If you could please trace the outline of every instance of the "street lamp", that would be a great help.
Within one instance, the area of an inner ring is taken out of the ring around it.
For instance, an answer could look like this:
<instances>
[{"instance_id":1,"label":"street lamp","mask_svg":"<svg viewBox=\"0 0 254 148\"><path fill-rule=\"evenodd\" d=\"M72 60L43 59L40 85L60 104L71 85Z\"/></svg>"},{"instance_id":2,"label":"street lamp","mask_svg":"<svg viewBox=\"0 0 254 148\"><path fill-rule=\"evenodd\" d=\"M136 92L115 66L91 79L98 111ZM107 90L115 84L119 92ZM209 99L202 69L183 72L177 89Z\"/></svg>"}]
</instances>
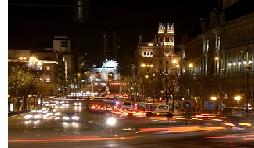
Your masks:
<instances>
[{"instance_id":1,"label":"street lamp","mask_svg":"<svg viewBox=\"0 0 254 148\"><path fill-rule=\"evenodd\" d=\"M188 66L189 70L189 74L191 77L193 70L194 64L193 63L189 63Z\"/></svg>"},{"instance_id":2,"label":"street lamp","mask_svg":"<svg viewBox=\"0 0 254 148\"><path fill-rule=\"evenodd\" d=\"M217 97L213 96L212 96L209 98L213 101L216 101L217 99Z\"/></svg>"},{"instance_id":3,"label":"street lamp","mask_svg":"<svg viewBox=\"0 0 254 148\"><path fill-rule=\"evenodd\" d=\"M217 106L215 106L215 111L217 111L218 107L217 97L215 96L211 96L210 99L215 102L213 103Z\"/></svg>"},{"instance_id":4,"label":"street lamp","mask_svg":"<svg viewBox=\"0 0 254 148\"><path fill-rule=\"evenodd\" d=\"M189 63L188 66L189 68L193 68L194 64L193 66L193 63Z\"/></svg>"},{"instance_id":5,"label":"street lamp","mask_svg":"<svg viewBox=\"0 0 254 148\"><path fill-rule=\"evenodd\" d=\"M197 97L194 97L195 101L195 111L197 115Z\"/></svg>"},{"instance_id":6,"label":"street lamp","mask_svg":"<svg viewBox=\"0 0 254 148\"><path fill-rule=\"evenodd\" d=\"M241 101L241 96L240 95L236 95L235 97L234 95L234 100L238 102L236 103L239 104L240 99Z\"/></svg>"},{"instance_id":7,"label":"street lamp","mask_svg":"<svg viewBox=\"0 0 254 148\"><path fill-rule=\"evenodd\" d=\"M171 61L173 64L177 64L178 63L176 59L174 59Z\"/></svg>"},{"instance_id":8,"label":"street lamp","mask_svg":"<svg viewBox=\"0 0 254 148\"><path fill-rule=\"evenodd\" d=\"M145 80L149 78L149 75L147 74L145 75L144 86L144 96L146 99L146 91L147 93L146 88L147 90L146 81L148 80Z\"/></svg>"}]
</instances>

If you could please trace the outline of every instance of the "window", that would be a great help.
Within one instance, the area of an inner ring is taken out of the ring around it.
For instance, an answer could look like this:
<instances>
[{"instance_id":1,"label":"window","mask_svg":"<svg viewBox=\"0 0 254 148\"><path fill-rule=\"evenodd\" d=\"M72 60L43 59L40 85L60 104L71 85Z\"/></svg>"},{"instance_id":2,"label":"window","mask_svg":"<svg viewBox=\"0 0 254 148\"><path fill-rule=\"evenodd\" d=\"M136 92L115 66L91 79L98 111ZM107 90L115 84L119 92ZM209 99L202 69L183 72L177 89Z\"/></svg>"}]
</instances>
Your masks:
<instances>
[{"instance_id":1,"label":"window","mask_svg":"<svg viewBox=\"0 0 254 148\"><path fill-rule=\"evenodd\" d=\"M166 42L169 42L169 37L166 37Z\"/></svg>"},{"instance_id":2,"label":"window","mask_svg":"<svg viewBox=\"0 0 254 148\"><path fill-rule=\"evenodd\" d=\"M182 53L182 59L186 58L185 57L185 50L183 48Z\"/></svg>"},{"instance_id":3,"label":"window","mask_svg":"<svg viewBox=\"0 0 254 148\"><path fill-rule=\"evenodd\" d=\"M61 41L61 47L68 47L68 42L66 41Z\"/></svg>"},{"instance_id":4,"label":"window","mask_svg":"<svg viewBox=\"0 0 254 148\"><path fill-rule=\"evenodd\" d=\"M161 37L160 40L160 42L163 42L163 37Z\"/></svg>"},{"instance_id":5,"label":"window","mask_svg":"<svg viewBox=\"0 0 254 148\"><path fill-rule=\"evenodd\" d=\"M208 52L209 48L209 40L206 40L206 52Z\"/></svg>"},{"instance_id":6,"label":"window","mask_svg":"<svg viewBox=\"0 0 254 148\"><path fill-rule=\"evenodd\" d=\"M46 76L45 82L51 82L49 74L48 76Z\"/></svg>"},{"instance_id":7,"label":"window","mask_svg":"<svg viewBox=\"0 0 254 148\"><path fill-rule=\"evenodd\" d=\"M145 57L153 57L153 51L150 49L144 49L142 52L142 56Z\"/></svg>"},{"instance_id":8,"label":"window","mask_svg":"<svg viewBox=\"0 0 254 148\"><path fill-rule=\"evenodd\" d=\"M219 51L221 47L221 41L220 36L218 36L217 41L217 50Z\"/></svg>"}]
</instances>

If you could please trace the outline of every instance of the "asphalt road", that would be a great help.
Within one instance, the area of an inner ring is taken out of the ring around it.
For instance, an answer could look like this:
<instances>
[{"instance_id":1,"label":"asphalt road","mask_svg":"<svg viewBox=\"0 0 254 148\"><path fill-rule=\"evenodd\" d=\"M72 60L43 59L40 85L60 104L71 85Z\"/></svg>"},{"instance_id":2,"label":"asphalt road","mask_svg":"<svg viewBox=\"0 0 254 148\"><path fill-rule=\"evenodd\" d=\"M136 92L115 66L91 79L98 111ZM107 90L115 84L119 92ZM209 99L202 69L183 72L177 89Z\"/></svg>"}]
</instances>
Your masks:
<instances>
[{"instance_id":1,"label":"asphalt road","mask_svg":"<svg viewBox=\"0 0 254 148\"><path fill-rule=\"evenodd\" d=\"M80 105L76 106L73 102L68 105L59 105L56 111L61 113L70 112L77 112L80 118L77 122L67 122L53 118L30 120L25 120L24 117L26 114L12 117L8 119L9 126L9 130L8 134L9 138L9 148L25 148L29 147L44 148L48 147L53 148L59 147L64 148L102 147L126 148L137 147L145 148L150 147L191 147L189 146L201 147L254 147L254 132L251 130L235 130L229 129L216 125L182 125L181 122L168 124L162 123L154 123L149 121L145 118L137 119L118 119L118 126L112 129L108 129L104 127L105 114L97 113L91 113L86 110L84 102Z\"/></svg>"}]
</instances>

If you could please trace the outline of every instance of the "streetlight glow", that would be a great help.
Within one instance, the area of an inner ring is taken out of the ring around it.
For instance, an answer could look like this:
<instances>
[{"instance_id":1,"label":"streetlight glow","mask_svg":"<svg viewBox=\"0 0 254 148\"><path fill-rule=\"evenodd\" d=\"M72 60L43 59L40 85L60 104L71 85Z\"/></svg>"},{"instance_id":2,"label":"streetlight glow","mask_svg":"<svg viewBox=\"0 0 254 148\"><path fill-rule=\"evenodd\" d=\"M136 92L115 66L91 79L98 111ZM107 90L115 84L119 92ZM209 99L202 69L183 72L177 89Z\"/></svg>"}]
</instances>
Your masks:
<instances>
[{"instance_id":1,"label":"streetlight glow","mask_svg":"<svg viewBox=\"0 0 254 148\"><path fill-rule=\"evenodd\" d=\"M234 96L234 100L239 101L241 100L241 96L237 95L238 96Z\"/></svg>"},{"instance_id":2,"label":"streetlight glow","mask_svg":"<svg viewBox=\"0 0 254 148\"><path fill-rule=\"evenodd\" d=\"M213 96L209 98L213 101L216 101L217 99L217 97Z\"/></svg>"},{"instance_id":3,"label":"streetlight glow","mask_svg":"<svg viewBox=\"0 0 254 148\"><path fill-rule=\"evenodd\" d=\"M172 61L173 64L176 64L177 62L176 58L175 60L174 58Z\"/></svg>"},{"instance_id":4,"label":"streetlight glow","mask_svg":"<svg viewBox=\"0 0 254 148\"><path fill-rule=\"evenodd\" d=\"M193 67L193 63L189 63L188 67L191 68Z\"/></svg>"},{"instance_id":5,"label":"streetlight glow","mask_svg":"<svg viewBox=\"0 0 254 148\"><path fill-rule=\"evenodd\" d=\"M149 78L149 75L145 75L145 78Z\"/></svg>"},{"instance_id":6,"label":"streetlight glow","mask_svg":"<svg viewBox=\"0 0 254 148\"><path fill-rule=\"evenodd\" d=\"M146 67L146 65L147 64L143 63L142 62L141 67Z\"/></svg>"}]
</instances>

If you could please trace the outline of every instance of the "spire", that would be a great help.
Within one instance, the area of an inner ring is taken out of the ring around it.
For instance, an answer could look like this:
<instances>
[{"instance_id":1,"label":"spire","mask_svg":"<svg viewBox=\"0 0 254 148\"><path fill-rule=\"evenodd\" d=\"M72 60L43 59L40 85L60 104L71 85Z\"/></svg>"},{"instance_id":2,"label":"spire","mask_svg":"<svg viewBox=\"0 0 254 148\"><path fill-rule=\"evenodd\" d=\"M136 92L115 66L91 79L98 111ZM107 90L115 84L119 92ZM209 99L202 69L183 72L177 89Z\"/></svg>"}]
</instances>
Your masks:
<instances>
[{"instance_id":1,"label":"spire","mask_svg":"<svg viewBox=\"0 0 254 148\"><path fill-rule=\"evenodd\" d=\"M167 23L167 33L174 33L174 23L169 24L171 23Z\"/></svg>"},{"instance_id":2,"label":"spire","mask_svg":"<svg viewBox=\"0 0 254 148\"><path fill-rule=\"evenodd\" d=\"M159 33L164 33L165 31L165 25L164 27L163 23L159 23L158 32Z\"/></svg>"}]
</instances>

